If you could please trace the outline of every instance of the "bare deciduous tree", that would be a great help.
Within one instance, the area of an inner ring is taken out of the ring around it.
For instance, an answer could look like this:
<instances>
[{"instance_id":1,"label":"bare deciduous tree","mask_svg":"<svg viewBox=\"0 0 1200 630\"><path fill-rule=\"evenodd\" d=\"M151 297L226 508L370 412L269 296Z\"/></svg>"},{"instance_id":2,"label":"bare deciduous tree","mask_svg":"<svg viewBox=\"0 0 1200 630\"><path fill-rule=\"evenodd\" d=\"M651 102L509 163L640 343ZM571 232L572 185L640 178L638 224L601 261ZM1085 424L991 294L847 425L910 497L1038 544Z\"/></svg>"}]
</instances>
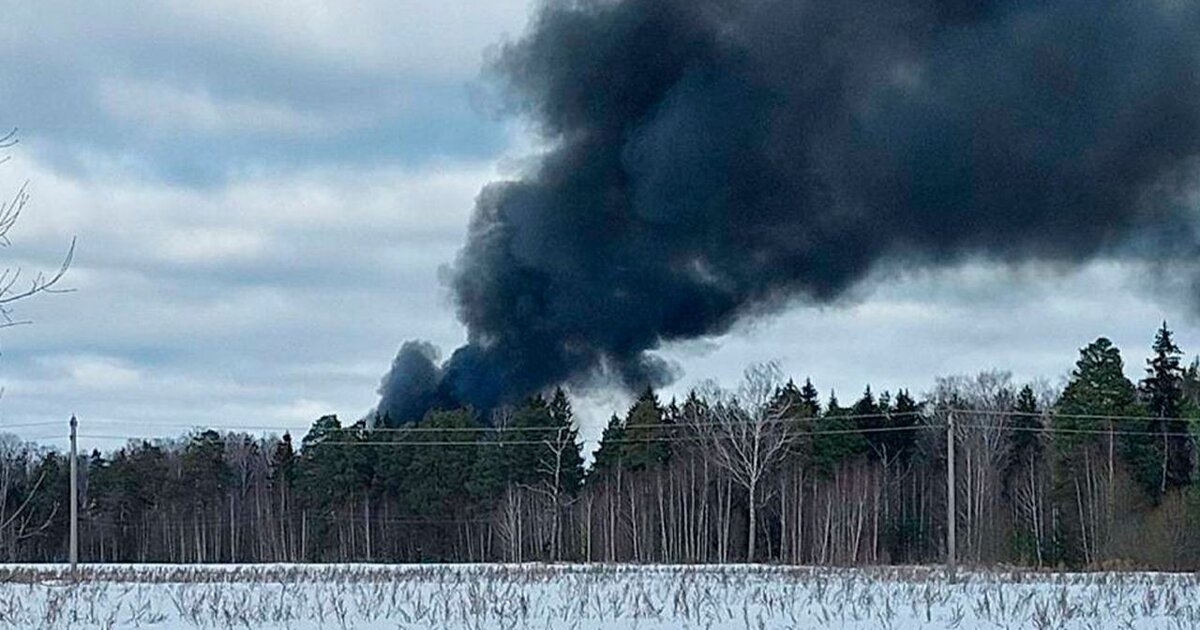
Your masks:
<instances>
[{"instance_id":1,"label":"bare deciduous tree","mask_svg":"<svg viewBox=\"0 0 1200 630\"><path fill-rule=\"evenodd\" d=\"M12 304L40 293L64 292L56 286L65 275L73 259L76 241L72 238L69 248L60 266L53 273L39 272L26 282L22 282L22 268L9 266L0 272L0 328L29 323L27 320L16 320L13 316ZM6 246L10 244L9 234L19 219L29 199L28 182L24 182L7 202L0 202L0 246ZM15 129L0 137L0 150L7 150L18 143ZM7 161L9 156L0 157L0 163Z\"/></svg>"},{"instance_id":2,"label":"bare deciduous tree","mask_svg":"<svg viewBox=\"0 0 1200 630\"><path fill-rule=\"evenodd\" d=\"M776 393L782 380L776 363L763 363L747 368L737 392L724 391L714 385L707 385L704 397L709 404L693 408L684 419L692 427L704 446L703 451L717 466L726 471L747 494L747 561L753 561L756 556L757 518L761 482L785 456L788 444L796 438L796 433L786 419L788 411L786 404L777 404Z\"/></svg>"},{"instance_id":3,"label":"bare deciduous tree","mask_svg":"<svg viewBox=\"0 0 1200 630\"><path fill-rule=\"evenodd\" d=\"M541 440L547 449L537 461L542 480L536 489L550 500L552 516L551 547L551 558L556 561L561 560L561 525L563 502L563 479L565 458L569 449L577 449L574 429L570 427L558 427L554 436Z\"/></svg>"},{"instance_id":4,"label":"bare deciduous tree","mask_svg":"<svg viewBox=\"0 0 1200 630\"><path fill-rule=\"evenodd\" d=\"M1013 409L1016 396L1010 373L991 369L972 376L939 377L931 397L937 409L954 409L957 447L957 478L959 523L964 556L978 562L992 560L1002 552L1005 541L996 538L994 525L1001 512L1002 471L1011 449L1011 417L1006 414Z\"/></svg>"}]
</instances>

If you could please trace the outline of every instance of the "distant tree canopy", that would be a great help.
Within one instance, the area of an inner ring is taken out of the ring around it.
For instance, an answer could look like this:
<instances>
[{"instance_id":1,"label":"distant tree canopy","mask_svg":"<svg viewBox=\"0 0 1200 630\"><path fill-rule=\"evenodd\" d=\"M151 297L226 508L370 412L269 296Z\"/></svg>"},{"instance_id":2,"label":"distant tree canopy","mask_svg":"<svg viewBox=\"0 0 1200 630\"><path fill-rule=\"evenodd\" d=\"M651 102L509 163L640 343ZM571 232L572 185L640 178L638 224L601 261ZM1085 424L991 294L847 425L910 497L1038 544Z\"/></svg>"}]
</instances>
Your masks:
<instances>
[{"instance_id":1,"label":"distant tree canopy","mask_svg":"<svg viewBox=\"0 0 1200 630\"><path fill-rule=\"evenodd\" d=\"M567 392L558 388L482 418L471 408L436 410L404 428L319 417L301 439L201 430L179 439L141 440L82 458L82 552L86 561L238 562L261 561L513 561L546 560L673 562L765 561L804 564L939 562L944 552L946 417L955 413L960 555L970 561L1052 566L1101 566L1116 562L1159 568L1200 568L1200 484L1196 484L1196 429L1200 411L1200 363L1186 364L1165 322L1153 339L1141 380L1128 379L1121 352L1103 336L1082 348L1063 390L1016 382L1000 371L938 379L933 391L918 398L907 389L879 392L867 386L848 408L832 392L823 400L812 380L797 381L760 369L756 386L730 391L702 387L672 401L647 388L602 427L583 431ZM9 439L0 440L0 551L8 561L59 561L66 555L68 461L61 452Z\"/></svg>"}]
</instances>

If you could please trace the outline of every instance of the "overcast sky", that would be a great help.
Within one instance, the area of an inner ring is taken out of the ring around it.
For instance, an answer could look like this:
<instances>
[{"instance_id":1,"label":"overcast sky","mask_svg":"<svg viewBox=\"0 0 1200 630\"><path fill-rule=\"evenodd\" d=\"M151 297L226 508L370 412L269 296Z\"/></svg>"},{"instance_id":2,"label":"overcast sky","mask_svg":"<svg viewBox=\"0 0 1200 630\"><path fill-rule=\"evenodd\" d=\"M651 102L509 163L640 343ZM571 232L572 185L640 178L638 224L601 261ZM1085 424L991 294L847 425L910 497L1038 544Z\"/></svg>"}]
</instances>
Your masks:
<instances>
[{"instance_id":1,"label":"overcast sky","mask_svg":"<svg viewBox=\"0 0 1200 630\"><path fill-rule=\"evenodd\" d=\"M0 168L0 190L10 194L28 179L32 198L3 255L26 273L56 267L72 236L79 236L77 257L65 284L76 291L19 304L16 316L36 323L0 331L0 429L59 445L69 415L78 414L86 436L85 445L112 448L133 435L174 435L201 424L298 430L326 412L355 420L375 404L377 385L401 341L425 337L448 350L465 340L437 271L462 244L474 196L487 181L509 174L532 149L522 126L493 116L475 88L486 47L522 32L530 6L523 0L419 0L342 3L211 1L195 2L36 2L9 6L0 25L2 125L19 127L21 143ZM976 263L954 271L874 277L841 305L813 308L800 304L780 315L746 323L728 336L663 349L684 374L668 396L706 377L732 383L748 363L770 359L849 403L869 383L876 389L928 390L935 376L1000 367L1022 380L1043 377L1056 384L1069 372L1079 347L1104 334L1124 349L1129 376L1137 378L1156 325L1170 319L1186 352L1200 349L1187 301L1145 285L1146 269L1101 262L1081 270L1003 269ZM627 404L622 393L593 392L582 402L588 438L610 410ZM54 421L59 426L19 426Z\"/></svg>"}]
</instances>

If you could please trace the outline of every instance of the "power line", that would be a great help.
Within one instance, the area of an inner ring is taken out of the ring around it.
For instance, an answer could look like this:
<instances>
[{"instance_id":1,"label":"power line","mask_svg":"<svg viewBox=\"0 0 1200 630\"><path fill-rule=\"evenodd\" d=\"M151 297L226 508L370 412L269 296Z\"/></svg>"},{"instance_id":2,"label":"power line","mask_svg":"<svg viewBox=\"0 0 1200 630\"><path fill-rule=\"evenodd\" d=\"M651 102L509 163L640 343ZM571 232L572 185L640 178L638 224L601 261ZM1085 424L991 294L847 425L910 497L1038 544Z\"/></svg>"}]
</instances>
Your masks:
<instances>
[{"instance_id":1,"label":"power line","mask_svg":"<svg viewBox=\"0 0 1200 630\"><path fill-rule=\"evenodd\" d=\"M47 426L61 426L61 422L55 421L40 421L38 422L34 422L14 424L0 424L0 431L16 428L25 428Z\"/></svg>"},{"instance_id":2,"label":"power line","mask_svg":"<svg viewBox=\"0 0 1200 630\"><path fill-rule=\"evenodd\" d=\"M554 432L557 437L572 434L572 442L583 444L625 444L701 442L721 438L708 435L670 435L678 431L705 427L734 426L738 424L718 421L618 425L622 431L653 430L666 435L578 440L576 426L482 427L338 427L325 430L331 435L354 431L364 437L361 441L338 439L316 439L301 446L349 446L372 447L407 446L526 446L549 445L566 442L560 439L474 439L452 440L443 439L407 440L403 436L430 434L468 434L490 436L503 436L510 433ZM1027 417L1051 420L1058 418L1101 420L1177 421L1200 424L1200 419L1091 414L1060 414L1052 412L1027 412L1008 410L941 408L929 413L918 411L892 413L846 414L765 420L761 424L817 424L833 421L876 419L889 420L918 416L929 421L942 413L955 413L969 417L973 414L997 417ZM1175 437L1194 437L1191 433L1141 430L1041 426L1035 427L976 424L959 424L963 429L994 430L1056 434L1107 435ZM920 430L943 426L940 422L899 426L811 429L803 431L803 436L865 434ZM178 438L145 435L81 434L84 438L123 440L169 440ZM382 435L394 438L386 441L375 441L369 438L374 435ZM30 423L31 427L57 423ZM35 439L58 438L63 436L43 436Z\"/></svg>"},{"instance_id":3,"label":"power line","mask_svg":"<svg viewBox=\"0 0 1200 630\"><path fill-rule=\"evenodd\" d=\"M196 430L265 431L301 431L311 428L312 425L243 425L186 423L182 422L146 422L141 424L153 427L190 429ZM88 418L88 423L128 425L132 422L111 418ZM349 427L342 430L349 430Z\"/></svg>"},{"instance_id":4,"label":"power line","mask_svg":"<svg viewBox=\"0 0 1200 630\"><path fill-rule=\"evenodd\" d=\"M543 446L557 444L550 440L465 440L461 441L439 440L405 441L356 441L318 440L302 445L306 448L319 446L391 447L396 446L466 446L470 447L485 446ZM673 436L668 435L630 438L615 438L595 440L571 440L575 443L626 444L705 442L726 439L720 436L700 435ZM934 425L912 425L897 427L879 427L813 430L804 432L803 436L818 435L841 435L926 430L938 428ZM143 436L82 434L78 437L97 439L111 439L144 440ZM686 429L689 425L677 425ZM664 428L662 424L655 427Z\"/></svg>"},{"instance_id":5,"label":"power line","mask_svg":"<svg viewBox=\"0 0 1200 630\"><path fill-rule=\"evenodd\" d=\"M559 425L549 426L487 426L453 427L410 426L396 427L330 427L321 430L328 433L360 432L364 434L377 433L472 433L553 432L565 430L577 431L579 427ZM921 411L862 414L842 414L771 419L762 422L766 424L814 424L834 420L885 419L924 415ZM196 430L213 430L218 429L255 431L260 430L271 431L312 430L313 426L303 427L289 427L245 425L200 425L180 423L151 423L156 427L190 428ZM701 421L703 422L620 424L619 428L626 430L652 429L665 430L677 427L694 426L722 426L727 423L716 421ZM126 424L119 420L107 419L97 419L88 422L116 424Z\"/></svg>"},{"instance_id":6,"label":"power line","mask_svg":"<svg viewBox=\"0 0 1200 630\"><path fill-rule=\"evenodd\" d=\"M943 413L951 412L966 415L1013 416L1046 419L1055 418L1091 420L1123 420L1140 421L1164 419L1200 425L1200 418L1165 418L1141 415L1071 414L1054 411L1030 412L1015 410L975 409L940 407L928 411L884 412L865 414L841 414L780 418L763 421L767 424L815 424L837 420L893 419L913 416L931 418ZM373 427L351 426L322 428L324 433L346 433L350 432L373 433L491 433L556 432L565 429L562 425L548 426L484 426L450 427L411 426L391 427ZM242 431L282 431L289 432L311 431L314 425L210 425L190 423L155 423L149 426L191 429L196 431L213 430ZM627 430L650 429L666 429L683 426L722 426L727 423L716 421L703 422L620 424L619 428ZM0 425L0 429L56 425L58 422L35 422L12 425ZM105 418L89 420L89 423L114 424L128 424L120 420ZM578 430L577 426L567 430Z\"/></svg>"},{"instance_id":7,"label":"power line","mask_svg":"<svg viewBox=\"0 0 1200 630\"><path fill-rule=\"evenodd\" d=\"M577 440L557 443L550 440L480 440L360 441L320 440L305 444L302 448L327 447L357 447L376 448L407 447L505 447L528 446L553 446L557 444L596 445L612 444L617 445L663 443L707 443L715 440L736 439L717 436L649 436L642 438L621 438ZM981 425L957 424L962 429L1058 434L1172 437L1194 438L1198 436L1188 432L1168 432L1044 427L1020 427L997 425ZM911 426L821 430L805 432L802 436L839 435L858 435L940 429L940 425L915 425ZM79 434L80 438L146 441L146 436Z\"/></svg>"},{"instance_id":8,"label":"power line","mask_svg":"<svg viewBox=\"0 0 1200 630\"><path fill-rule=\"evenodd\" d=\"M1165 420L1200 424L1200 418L1169 418L1157 416L1140 415L1071 414L1048 410L1043 412L1027 412L1015 410L977 409L945 408L937 408L932 413L951 412L966 415L1015 416L1035 418L1056 418L1090 420L1131 420L1135 421L1160 420Z\"/></svg>"},{"instance_id":9,"label":"power line","mask_svg":"<svg viewBox=\"0 0 1200 630\"><path fill-rule=\"evenodd\" d=\"M964 428L1023 432L1053 434L1113 435L1134 436L1179 437L1196 437L1194 433L1186 432L1133 431L1127 430L1084 429L1064 427L1022 427L991 425L964 425L957 425Z\"/></svg>"},{"instance_id":10,"label":"power line","mask_svg":"<svg viewBox=\"0 0 1200 630\"><path fill-rule=\"evenodd\" d=\"M942 412L989 415L1012 416L1142 420L1154 419L1148 416L1114 416L1011 411L950 408L940 408L930 412L919 410L900 412L883 412L864 414L841 414L780 418L765 420L761 424L816 424L833 421L878 419L887 420L908 417L930 418ZM485 426L451 427L412 426L392 427L369 427L355 426L322 428L323 433L343 433L354 432L366 434L479 433L489 434L578 431L578 426L553 425L549 426ZM224 425L206 425L186 423L151 423L156 427L186 428L196 430L294 431L313 430L314 426ZM731 423L719 421L702 421L698 422L672 422L629 424L619 424L618 428L625 430L668 430L685 427L710 426L726 426ZM156 439L162 436L113 436L92 434L86 437L122 439ZM95 419L88 422L107 424L126 424L120 420L108 419ZM39 426L58 424L53 422L8 425L14 427ZM1185 421L1200 423L1200 419L1177 419Z\"/></svg>"},{"instance_id":11,"label":"power line","mask_svg":"<svg viewBox=\"0 0 1200 630\"><path fill-rule=\"evenodd\" d=\"M38 435L27 437L23 437L24 440L29 441L39 440L58 439L67 439L70 437L68 435L60 434L50 434L46 435Z\"/></svg>"}]
</instances>

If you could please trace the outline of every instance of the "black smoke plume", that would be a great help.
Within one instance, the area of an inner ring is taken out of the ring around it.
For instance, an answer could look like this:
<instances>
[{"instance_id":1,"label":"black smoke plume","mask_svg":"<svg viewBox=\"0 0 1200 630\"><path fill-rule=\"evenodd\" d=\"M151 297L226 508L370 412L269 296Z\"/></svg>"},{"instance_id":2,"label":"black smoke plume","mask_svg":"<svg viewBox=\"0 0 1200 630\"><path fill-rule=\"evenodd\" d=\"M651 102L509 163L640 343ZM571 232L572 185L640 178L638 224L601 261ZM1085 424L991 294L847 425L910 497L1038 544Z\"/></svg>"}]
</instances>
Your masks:
<instances>
[{"instance_id":1,"label":"black smoke plume","mask_svg":"<svg viewBox=\"0 0 1200 630\"><path fill-rule=\"evenodd\" d=\"M531 121L548 148L523 178L491 184L480 193L466 244L452 267L450 285L470 340L440 365L428 345L408 342L382 385L380 409L397 422L414 419L431 407L464 403L483 410L555 384L605 374L631 386L664 382L671 373L651 352L664 342L725 333L737 319L798 301L828 302L881 266L949 266L973 257L1003 262L1080 263L1096 257L1192 260L1197 250L1197 209L1190 204L1200 151L1200 3L1189 0L812 0L582 0L542 6L523 39L499 47L490 66L508 112Z\"/></svg>"}]
</instances>

